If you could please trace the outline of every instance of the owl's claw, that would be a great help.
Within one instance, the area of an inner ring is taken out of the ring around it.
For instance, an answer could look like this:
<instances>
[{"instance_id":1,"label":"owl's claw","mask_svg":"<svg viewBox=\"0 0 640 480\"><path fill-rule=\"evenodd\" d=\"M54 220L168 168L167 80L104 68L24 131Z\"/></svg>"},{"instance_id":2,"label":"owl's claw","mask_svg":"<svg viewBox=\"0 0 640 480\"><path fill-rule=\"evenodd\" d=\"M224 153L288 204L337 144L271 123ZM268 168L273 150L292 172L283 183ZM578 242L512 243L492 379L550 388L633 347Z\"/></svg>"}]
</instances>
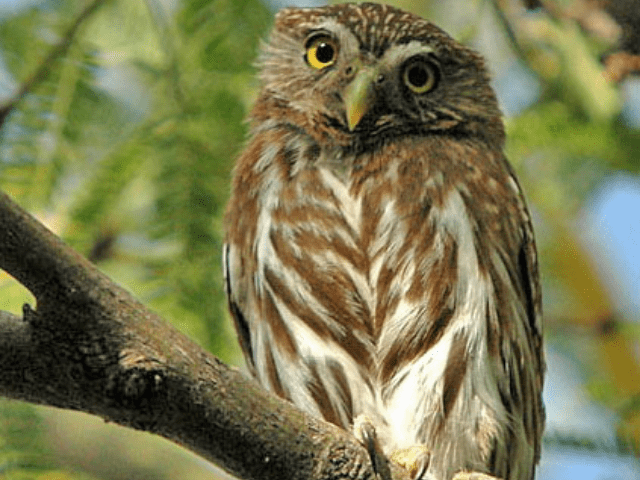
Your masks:
<instances>
[{"instance_id":1,"label":"owl's claw","mask_svg":"<svg viewBox=\"0 0 640 480\"><path fill-rule=\"evenodd\" d=\"M365 415L360 414L355 420L353 426L353 435L364 445L368 452L371 460L373 469L377 476L383 480L390 480L391 476L386 457L385 457L379 444L375 428L370 419Z\"/></svg>"},{"instance_id":2,"label":"owl's claw","mask_svg":"<svg viewBox=\"0 0 640 480\"><path fill-rule=\"evenodd\" d=\"M360 414L355 420L353 426L353 432L355 437L364 445L368 452L371 460L373 469L377 476L383 480L391 480L391 474L387 459L384 454L378 440L375 427L369 418L365 415ZM396 450L391 454L390 460L407 470L413 480L433 480L432 475L427 472L429 466L431 453L425 445L417 445L412 447Z\"/></svg>"},{"instance_id":3,"label":"owl's claw","mask_svg":"<svg viewBox=\"0 0 640 480\"><path fill-rule=\"evenodd\" d=\"M431 480L432 478L431 474L427 473L429 466L431 454L425 445L417 445L411 447L400 449L393 452L390 457L391 461L398 464L408 471L412 479L417 480Z\"/></svg>"},{"instance_id":4,"label":"owl's claw","mask_svg":"<svg viewBox=\"0 0 640 480\"><path fill-rule=\"evenodd\" d=\"M478 472L468 472L464 471L462 472L458 472L453 478L453 480L501 480L498 478L484 473Z\"/></svg>"}]
</instances>

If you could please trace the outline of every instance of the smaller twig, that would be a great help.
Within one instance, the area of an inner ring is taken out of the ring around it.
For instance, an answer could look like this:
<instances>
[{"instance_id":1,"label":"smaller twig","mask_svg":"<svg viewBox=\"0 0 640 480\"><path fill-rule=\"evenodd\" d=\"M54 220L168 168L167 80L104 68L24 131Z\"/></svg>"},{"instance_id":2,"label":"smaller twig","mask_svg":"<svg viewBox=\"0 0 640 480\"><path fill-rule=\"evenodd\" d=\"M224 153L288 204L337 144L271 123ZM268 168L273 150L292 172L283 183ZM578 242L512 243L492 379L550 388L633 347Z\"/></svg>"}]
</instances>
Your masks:
<instances>
[{"instance_id":1,"label":"smaller twig","mask_svg":"<svg viewBox=\"0 0 640 480\"><path fill-rule=\"evenodd\" d=\"M640 74L640 55L635 55L625 52L617 52L607 56L604 61L605 65L604 75L610 82L619 83L629 76L635 74Z\"/></svg>"},{"instance_id":2,"label":"smaller twig","mask_svg":"<svg viewBox=\"0 0 640 480\"><path fill-rule=\"evenodd\" d=\"M73 23L62 36L61 40L57 44L53 46L49 52L33 73L25 80L12 98L0 106L0 128L3 126L4 122L9 115L26 94L30 92L48 77L54 63L57 59L65 55L72 43L81 25L95 13L107 0L94 0L78 15Z\"/></svg>"},{"instance_id":3,"label":"smaller twig","mask_svg":"<svg viewBox=\"0 0 640 480\"><path fill-rule=\"evenodd\" d=\"M497 19L501 24L514 51L519 58L526 58L524 49L512 25L508 11L511 7L505 4L504 0L491 0L491 4L495 13Z\"/></svg>"}]
</instances>

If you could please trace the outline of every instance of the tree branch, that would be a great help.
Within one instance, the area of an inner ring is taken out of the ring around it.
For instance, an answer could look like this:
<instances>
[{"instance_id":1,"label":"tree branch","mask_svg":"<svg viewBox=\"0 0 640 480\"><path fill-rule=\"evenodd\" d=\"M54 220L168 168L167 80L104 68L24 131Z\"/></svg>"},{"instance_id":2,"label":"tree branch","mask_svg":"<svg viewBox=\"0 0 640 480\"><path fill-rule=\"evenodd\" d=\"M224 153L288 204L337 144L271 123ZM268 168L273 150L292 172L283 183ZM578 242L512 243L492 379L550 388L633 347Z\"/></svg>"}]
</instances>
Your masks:
<instances>
[{"instance_id":1,"label":"tree branch","mask_svg":"<svg viewBox=\"0 0 640 480\"><path fill-rule=\"evenodd\" d=\"M348 433L303 413L288 403L271 396L236 370L228 367L146 308L0 192L0 266L28 288L37 298L37 311L25 306L23 318L0 312L0 395L25 401L92 413L112 422L161 435L199 454L243 479L373 479L374 475L366 450ZM408 478L405 471L392 465L392 478L399 480Z\"/></svg>"}]
</instances>

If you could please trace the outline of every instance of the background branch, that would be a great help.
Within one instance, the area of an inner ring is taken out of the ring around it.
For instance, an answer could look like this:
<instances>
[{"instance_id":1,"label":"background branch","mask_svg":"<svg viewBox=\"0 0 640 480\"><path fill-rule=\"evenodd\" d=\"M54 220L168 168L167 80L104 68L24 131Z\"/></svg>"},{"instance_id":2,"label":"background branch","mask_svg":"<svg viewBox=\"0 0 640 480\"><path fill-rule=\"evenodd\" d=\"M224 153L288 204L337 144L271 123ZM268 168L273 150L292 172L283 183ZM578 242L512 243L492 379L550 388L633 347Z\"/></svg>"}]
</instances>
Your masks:
<instances>
[{"instance_id":1,"label":"background branch","mask_svg":"<svg viewBox=\"0 0 640 480\"><path fill-rule=\"evenodd\" d=\"M33 90L36 86L47 78L55 61L65 55L72 44L79 29L83 25L85 21L91 18L98 8L105 4L107 0L95 0L90 3L75 17L74 22L70 25L57 44L53 46L47 55L34 72L21 84L19 89L11 99L0 105L0 129L7 117L25 95Z\"/></svg>"}]
</instances>

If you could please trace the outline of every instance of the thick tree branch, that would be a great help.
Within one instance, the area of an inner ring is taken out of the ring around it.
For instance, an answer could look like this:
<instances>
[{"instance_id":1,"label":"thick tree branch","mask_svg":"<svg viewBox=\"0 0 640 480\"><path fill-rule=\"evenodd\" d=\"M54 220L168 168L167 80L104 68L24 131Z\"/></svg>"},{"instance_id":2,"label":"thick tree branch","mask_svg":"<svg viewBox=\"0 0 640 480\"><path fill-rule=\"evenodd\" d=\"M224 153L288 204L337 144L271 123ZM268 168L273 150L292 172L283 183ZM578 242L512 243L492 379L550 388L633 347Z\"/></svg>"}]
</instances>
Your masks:
<instances>
[{"instance_id":1,"label":"thick tree branch","mask_svg":"<svg viewBox=\"0 0 640 480\"><path fill-rule=\"evenodd\" d=\"M0 266L28 288L37 298L37 310L25 307L23 319L7 313L0 313L0 396L96 414L111 422L161 435L178 443L245 479L373 479L374 475L367 451L346 432L301 412L291 405L269 395L234 369L226 366L146 308L4 195L0 193ZM393 466L393 479L407 479L406 472Z\"/></svg>"}]
</instances>

